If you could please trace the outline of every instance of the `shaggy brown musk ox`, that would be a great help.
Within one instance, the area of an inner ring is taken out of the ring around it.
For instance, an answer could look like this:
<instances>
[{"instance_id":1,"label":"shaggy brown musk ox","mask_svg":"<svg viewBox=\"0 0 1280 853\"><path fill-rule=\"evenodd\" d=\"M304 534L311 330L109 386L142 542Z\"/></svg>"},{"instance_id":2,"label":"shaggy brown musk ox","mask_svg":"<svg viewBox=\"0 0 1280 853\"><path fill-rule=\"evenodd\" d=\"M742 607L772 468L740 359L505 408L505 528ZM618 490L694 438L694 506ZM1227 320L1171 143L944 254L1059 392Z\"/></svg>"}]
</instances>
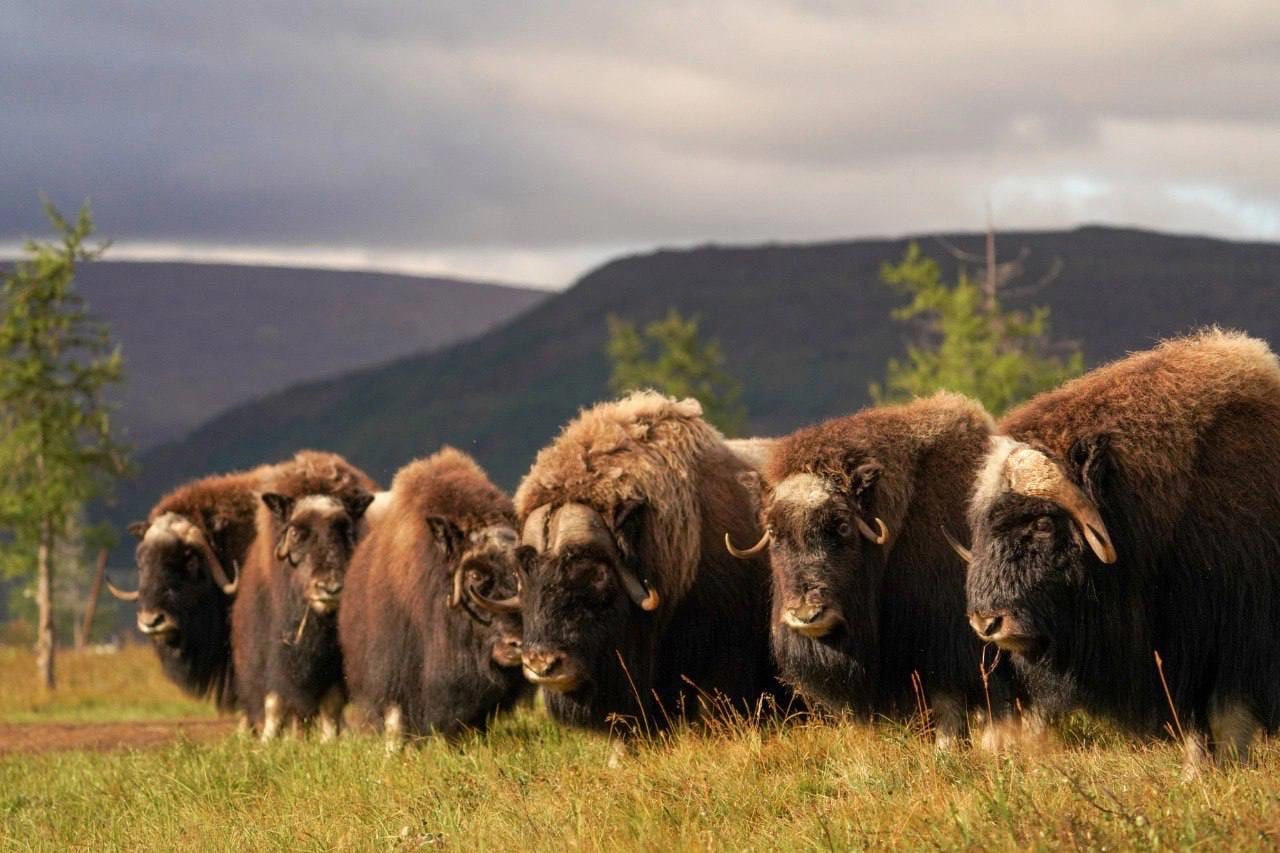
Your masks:
<instances>
[{"instance_id":1,"label":"shaggy brown musk ox","mask_svg":"<svg viewBox=\"0 0 1280 853\"><path fill-rule=\"evenodd\" d=\"M140 584L137 592L123 592L109 585L113 596L138 603L137 624L140 631L150 637L167 677L185 691L200 698L212 698L220 710L231 710L236 706L232 665L230 612L240 570L254 536L258 489L271 469L267 465L253 470L203 478L180 486L163 497L149 512L147 520L133 523L128 529L139 539L135 552Z\"/></svg>"},{"instance_id":2,"label":"shaggy brown musk ox","mask_svg":"<svg viewBox=\"0 0 1280 853\"><path fill-rule=\"evenodd\" d=\"M336 616L344 582L344 573L360 534L363 514L373 499L374 483L363 473L336 454L305 451L276 467L264 484L256 519L257 535L249 551L232 614L233 652L238 703L251 725L266 739L276 736L285 720L295 720L305 726L319 713L324 737L336 736L345 700Z\"/></svg>"},{"instance_id":3,"label":"shaggy brown musk ox","mask_svg":"<svg viewBox=\"0 0 1280 853\"><path fill-rule=\"evenodd\" d=\"M802 696L830 710L903 716L915 713L921 689L934 717L940 746L963 736L971 710L1007 712L1011 705L1007 667L998 669L984 686L982 645L966 624L964 604L965 564L954 551L943 528L962 532L972 480L987 450L994 423L980 404L958 394L941 393L903 405L875 408L799 430L772 443L763 466L762 514L766 533L744 552L729 543L735 553L751 555L767 548L773 571L772 647L783 676Z\"/></svg>"},{"instance_id":4,"label":"shaggy brown musk ox","mask_svg":"<svg viewBox=\"0 0 1280 853\"><path fill-rule=\"evenodd\" d=\"M971 621L978 635L1011 653L1037 704L1050 710L1076 704L1148 733L1178 726L1187 733L1189 772L1213 753L1244 757L1258 727L1273 731L1280 720L1280 363L1264 342L1236 333L1207 330L1109 364L1023 405L1004 417L975 487L970 513L973 543L967 590Z\"/></svg>"},{"instance_id":5,"label":"shaggy brown musk ox","mask_svg":"<svg viewBox=\"0 0 1280 853\"><path fill-rule=\"evenodd\" d=\"M493 712L509 708L528 688L520 670L520 613L510 599L519 592L518 537L513 505L470 456L449 447L401 468L393 482L385 510L356 549L346 576L346 592L338 621L346 681L352 701L370 710L383 722L389 746L398 746L401 735L452 734L468 728L483 728Z\"/></svg>"},{"instance_id":6,"label":"shaggy brown musk ox","mask_svg":"<svg viewBox=\"0 0 1280 853\"><path fill-rule=\"evenodd\" d=\"M549 712L560 722L606 728L613 714L631 718L641 725L661 726L681 716L696 717L706 697L719 697L744 710L779 688L768 650L768 566L763 556L742 563L726 553L721 540L727 530L741 541L759 537L751 496L737 479L747 466L727 449L721 435L703 420L697 400L678 401L653 392L639 392L583 411L537 458L515 495L524 542L537 550L524 592L524 671L529 680L545 688Z\"/></svg>"}]
</instances>

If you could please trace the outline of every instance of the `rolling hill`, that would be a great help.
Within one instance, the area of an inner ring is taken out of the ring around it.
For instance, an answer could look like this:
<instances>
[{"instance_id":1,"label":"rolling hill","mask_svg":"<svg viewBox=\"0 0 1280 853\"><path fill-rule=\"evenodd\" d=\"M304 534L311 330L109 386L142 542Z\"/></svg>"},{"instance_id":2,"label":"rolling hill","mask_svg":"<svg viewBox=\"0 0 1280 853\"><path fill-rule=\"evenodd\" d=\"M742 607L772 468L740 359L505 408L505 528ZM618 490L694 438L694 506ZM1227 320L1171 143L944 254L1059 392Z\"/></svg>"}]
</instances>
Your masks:
<instances>
[{"instance_id":1,"label":"rolling hill","mask_svg":"<svg viewBox=\"0 0 1280 853\"><path fill-rule=\"evenodd\" d=\"M76 281L94 313L109 321L125 355L128 380L119 397L120 418L133 442L142 447L177 438L221 411L296 384L454 343L494 327L544 299L546 292L466 281L364 272L230 265L101 261L81 266Z\"/></svg>"},{"instance_id":2,"label":"rolling hill","mask_svg":"<svg viewBox=\"0 0 1280 853\"><path fill-rule=\"evenodd\" d=\"M302 445L339 450L385 483L398 466L447 442L473 453L499 482L509 487L524 473L533 455L580 406L606 395L608 369L602 350L608 313L644 321L675 307L701 315L705 332L720 339L735 372L743 381L752 432L772 434L865 405L868 382L882 378L886 359L901 354L908 330L888 317L901 298L877 280L878 266L901 255L907 240L861 240L809 245L709 246L619 258L591 272L568 291L550 298L498 329L446 349L294 387L227 411L178 441L160 445L141 457L141 476L123 490L113 516L119 522L140 515L163 490L192 476L286 456ZM1223 241L1114 228L1086 227L1066 232L1001 234L1002 258L1026 246L1029 281L1061 259L1062 275L1027 301L1051 306L1054 334L1079 341L1091 365L1208 322L1240 328L1280 344L1280 245ZM925 238L921 246L952 268L955 263L936 241ZM967 250L980 251L980 235L947 238Z\"/></svg>"}]
</instances>

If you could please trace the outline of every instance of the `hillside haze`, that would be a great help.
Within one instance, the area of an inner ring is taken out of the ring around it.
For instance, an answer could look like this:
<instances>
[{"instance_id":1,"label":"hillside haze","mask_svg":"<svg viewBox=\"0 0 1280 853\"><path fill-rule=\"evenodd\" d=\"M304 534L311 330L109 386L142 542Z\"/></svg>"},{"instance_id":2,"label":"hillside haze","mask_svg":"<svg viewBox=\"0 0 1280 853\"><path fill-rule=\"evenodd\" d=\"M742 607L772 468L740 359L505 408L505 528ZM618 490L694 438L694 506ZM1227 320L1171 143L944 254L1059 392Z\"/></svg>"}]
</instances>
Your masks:
<instances>
[{"instance_id":1,"label":"hillside haze","mask_svg":"<svg viewBox=\"0 0 1280 853\"><path fill-rule=\"evenodd\" d=\"M853 411L868 403L867 383L882 379L887 359L902 355L910 330L889 317L903 299L878 280L880 264L900 258L908 240L861 240L810 245L711 246L621 258L596 269L573 286L498 329L444 350L300 386L224 413L179 442L164 445L141 457L142 476L124 489L116 521L137 517L166 489L193 476L285 457L301 446L338 450L385 483L399 466L448 442L474 454L501 485L513 487L536 453L579 408L607 395L606 316L612 313L646 322L672 307L701 316L704 333L720 339L733 373L743 381L752 432L775 435L820 419ZM1057 279L1023 301L1051 306L1054 336L1078 340L1090 365L1147 347L1158 339L1210 323L1239 328L1273 342L1280 341L1280 245L1243 243L1090 226L1067 232L1000 234L1001 258L1013 257L1024 245L1029 251L1025 281L1033 283L1060 258L1063 270ZM954 273L956 263L937 241L920 237L921 247ZM946 239L968 251L981 252L981 235L957 235Z\"/></svg>"},{"instance_id":2,"label":"hillside haze","mask_svg":"<svg viewBox=\"0 0 1280 853\"><path fill-rule=\"evenodd\" d=\"M544 299L545 292L457 280L364 272L232 265L101 261L80 266L76 282L94 313L109 321L126 359L127 384L121 389L119 419L133 442L143 447L178 438L221 411L296 384L454 343L492 328Z\"/></svg>"}]
</instances>

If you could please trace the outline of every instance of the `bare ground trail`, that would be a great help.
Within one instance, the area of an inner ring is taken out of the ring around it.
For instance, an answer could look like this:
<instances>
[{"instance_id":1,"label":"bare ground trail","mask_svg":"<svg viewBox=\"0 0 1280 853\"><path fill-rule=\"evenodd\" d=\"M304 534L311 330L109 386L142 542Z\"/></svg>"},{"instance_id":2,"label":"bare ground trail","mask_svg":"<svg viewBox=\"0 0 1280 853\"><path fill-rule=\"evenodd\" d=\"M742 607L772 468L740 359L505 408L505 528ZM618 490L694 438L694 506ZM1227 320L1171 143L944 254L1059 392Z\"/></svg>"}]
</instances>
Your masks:
<instances>
[{"instance_id":1,"label":"bare ground trail","mask_svg":"<svg viewBox=\"0 0 1280 853\"><path fill-rule=\"evenodd\" d=\"M139 722L71 723L0 723L0 756L21 753L26 754L68 750L110 751L120 749L136 749L165 745L180 739L198 742L205 742L225 737L234 732L237 722L233 719L191 719Z\"/></svg>"}]
</instances>

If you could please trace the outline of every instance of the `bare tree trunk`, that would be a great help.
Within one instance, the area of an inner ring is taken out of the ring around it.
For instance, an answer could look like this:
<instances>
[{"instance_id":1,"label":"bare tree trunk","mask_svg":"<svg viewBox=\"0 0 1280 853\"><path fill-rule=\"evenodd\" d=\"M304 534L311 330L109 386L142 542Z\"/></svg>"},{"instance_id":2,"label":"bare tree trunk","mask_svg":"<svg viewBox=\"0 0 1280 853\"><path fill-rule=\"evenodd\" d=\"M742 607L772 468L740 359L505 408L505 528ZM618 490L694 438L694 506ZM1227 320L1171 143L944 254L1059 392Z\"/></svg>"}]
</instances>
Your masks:
<instances>
[{"instance_id":1,"label":"bare tree trunk","mask_svg":"<svg viewBox=\"0 0 1280 853\"><path fill-rule=\"evenodd\" d=\"M51 521L47 518L42 521L37 555L38 567L37 595L38 617L36 651L37 674L44 687L50 690L56 688L55 669L55 645L53 611L53 580L54 568L52 555L53 545L53 530Z\"/></svg>"},{"instance_id":2,"label":"bare tree trunk","mask_svg":"<svg viewBox=\"0 0 1280 853\"><path fill-rule=\"evenodd\" d=\"M83 621L76 640L76 649L84 649L90 641L92 626L96 613L96 609L105 577L108 549L103 547L98 554L95 574L90 588L85 606Z\"/></svg>"},{"instance_id":3,"label":"bare tree trunk","mask_svg":"<svg viewBox=\"0 0 1280 853\"><path fill-rule=\"evenodd\" d=\"M996 260L995 232L991 214L990 204L988 204L987 213L986 258L986 278L985 283L986 309L989 315L994 315L996 311L999 284Z\"/></svg>"}]
</instances>

